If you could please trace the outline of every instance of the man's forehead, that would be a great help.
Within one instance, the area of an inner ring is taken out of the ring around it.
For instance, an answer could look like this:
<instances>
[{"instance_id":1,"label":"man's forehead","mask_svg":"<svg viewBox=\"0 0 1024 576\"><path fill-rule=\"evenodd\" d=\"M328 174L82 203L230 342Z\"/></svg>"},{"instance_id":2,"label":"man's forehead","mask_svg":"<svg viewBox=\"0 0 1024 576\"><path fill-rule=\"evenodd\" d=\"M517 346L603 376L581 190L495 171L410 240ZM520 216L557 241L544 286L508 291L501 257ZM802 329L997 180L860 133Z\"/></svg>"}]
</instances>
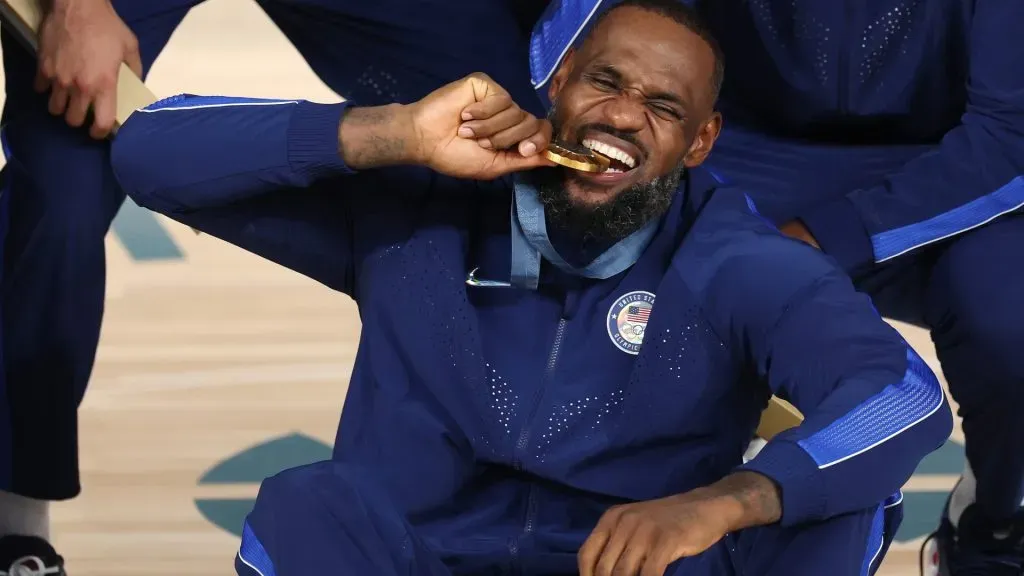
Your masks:
<instances>
[{"instance_id":1,"label":"man's forehead","mask_svg":"<svg viewBox=\"0 0 1024 576\"><path fill-rule=\"evenodd\" d=\"M593 32L589 41L585 43L583 55L589 64L613 67L623 75L642 76L649 81L658 83L661 89L692 90L695 83L707 81L714 65L714 55L703 39L680 23L659 14L636 8L620 8L607 16Z\"/></svg>"}]
</instances>

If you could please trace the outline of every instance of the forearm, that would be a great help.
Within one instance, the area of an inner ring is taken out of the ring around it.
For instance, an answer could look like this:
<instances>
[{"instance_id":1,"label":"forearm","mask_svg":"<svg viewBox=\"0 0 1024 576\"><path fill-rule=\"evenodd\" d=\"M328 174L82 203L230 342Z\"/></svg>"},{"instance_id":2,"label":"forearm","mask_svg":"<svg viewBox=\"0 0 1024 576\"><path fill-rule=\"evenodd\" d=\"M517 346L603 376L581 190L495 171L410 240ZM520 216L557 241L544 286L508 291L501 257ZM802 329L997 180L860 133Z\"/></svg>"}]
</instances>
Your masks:
<instances>
[{"instance_id":1,"label":"forearm","mask_svg":"<svg viewBox=\"0 0 1024 576\"><path fill-rule=\"evenodd\" d=\"M178 213L227 205L284 188L304 189L320 179L349 172L338 155L338 129L347 104L327 105L296 101L280 101L183 95L165 99L131 115L114 140L111 160L115 175L126 192L141 205L165 213ZM347 185L338 185L339 193L344 193L359 183L353 182Z\"/></svg>"},{"instance_id":2,"label":"forearm","mask_svg":"<svg viewBox=\"0 0 1024 576\"><path fill-rule=\"evenodd\" d=\"M722 502L723 509L727 511L730 532L752 527L772 524L780 520L782 513L781 493L777 485L770 479L756 472L738 471L703 489L709 497Z\"/></svg>"},{"instance_id":3,"label":"forearm","mask_svg":"<svg viewBox=\"0 0 1024 576\"><path fill-rule=\"evenodd\" d=\"M361 170L413 163L418 153L414 144L416 140L409 108L398 103L374 107L352 107L347 110L339 127L339 152L346 165L355 170Z\"/></svg>"},{"instance_id":4,"label":"forearm","mask_svg":"<svg viewBox=\"0 0 1024 576\"><path fill-rule=\"evenodd\" d=\"M80 6L97 5L106 5L110 4L110 0L36 0L45 15L57 10L64 10Z\"/></svg>"}]
</instances>

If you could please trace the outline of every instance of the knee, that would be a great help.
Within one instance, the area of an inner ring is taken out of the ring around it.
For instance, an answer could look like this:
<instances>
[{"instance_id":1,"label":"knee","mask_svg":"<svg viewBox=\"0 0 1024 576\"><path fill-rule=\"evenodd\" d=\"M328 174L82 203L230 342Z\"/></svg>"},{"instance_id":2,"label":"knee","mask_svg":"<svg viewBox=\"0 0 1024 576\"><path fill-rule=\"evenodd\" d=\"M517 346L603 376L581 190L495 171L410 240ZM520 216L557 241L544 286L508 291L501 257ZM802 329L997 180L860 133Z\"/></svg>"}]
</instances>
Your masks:
<instances>
[{"instance_id":1,"label":"knee","mask_svg":"<svg viewBox=\"0 0 1024 576\"><path fill-rule=\"evenodd\" d=\"M261 557L271 561L279 574L319 573L325 566L351 567L350 574L374 573L368 566L386 566L407 561L402 555L397 553L410 538L406 525L371 477L362 469L331 461L324 461L287 470L265 480L262 484L254 507L243 528L243 544L239 554L243 561ZM407 573L397 570L382 570L375 573ZM246 535L251 545L246 546Z\"/></svg>"},{"instance_id":2,"label":"knee","mask_svg":"<svg viewBox=\"0 0 1024 576\"><path fill-rule=\"evenodd\" d=\"M956 339L967 348L975 359L973 369L1001 372L1006 378L1018 380L1024 377L1024 356L1021 352L1024 348L1024 300L1017 298L1004 300L998 299L985 299L980 296L971 300L966 299L952 304L954 311ZM1024 285L1016 294L1024 294Z\"/></svg>"},{"instance_id":3,"label":"knee","mask_svg":"<svg viewBox=\"0 0 1024 576\"><path fill-rule=\"evenodd\" d=\"M19 230L36 244L46 244L79 251L86 249L102 248L104 237L124 198L123 193L105 167L106 155L64 148L58 137L50 140L28 143L15 141L11 143L13 152L5 171L5 193L9 195L10 225L17 238ZM59 156L63 158L59 163L50 161ZM52 170L53 165L63 166L61 170Z\"/></svg>"},{"instance_id":4,"label":"knee","mask_svg":"<svg viewBox=\"0 0 1024 576\"><path fill-rule=\"evenodd\" d=\"M1024 302L1024 268L1007 265L1005 260L995 260L991 255L1007 248L1007 244L998 236L985 243L986 236L965 239L952 246L935 267L928 297L929 321L933 330L933 338L944 370L950 380L968 379L1010 383L1024 379Z\"/></svg>"},{"instance_id":5,"label":"knee","mask_svg":"<svg viewBox=\"0 0 1024 576\"><path fill-rule=\"evenodd\" d=\"M324 526L335 532L360 531L366 529L366 524L378 525L389 524L399 515L389 497L366 469L330 460L289 469L263 481L248 521L254 528L267 527L275 531L297 526Z\"/></svg>"},{"instance_id":6,"label":"knee","mask_svg":"<svg viewBox=\"0 0 1024 576\"><path fill-rule=\"evenodd\" d=\"M262 483L257 497L256 508L269 507L285 510L290 514L302 514L305 509L320 510L327 506L351 509L364 506L368 503L382 498L367 473L355 467L332 460L328 460L288 469L266 479Z\"/></svg>"}]
</instances>

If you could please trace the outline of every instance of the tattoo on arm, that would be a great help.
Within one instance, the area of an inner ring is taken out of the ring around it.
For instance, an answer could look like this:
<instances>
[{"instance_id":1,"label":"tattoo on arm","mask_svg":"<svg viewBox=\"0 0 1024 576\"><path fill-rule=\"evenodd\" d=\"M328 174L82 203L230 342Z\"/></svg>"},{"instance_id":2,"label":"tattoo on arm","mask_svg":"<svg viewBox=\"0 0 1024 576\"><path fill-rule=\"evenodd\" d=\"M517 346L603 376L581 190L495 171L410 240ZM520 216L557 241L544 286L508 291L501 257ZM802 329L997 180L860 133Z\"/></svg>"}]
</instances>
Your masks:
<instances>
[{"instance_id":1,"label":"tattoo on arm","mask_svg":"<svg viewBox=\"0 0 1024 576\"><path fill-rule=\"evenodd\" d=\"M373 107L354 107L347 110L339 129L339 153L348 166L354 169L363 169L402 164L410 158L410 140L406 135L408 119L402 113L402 109L398 104Z\"/></svg>"},{"instance_id":2,"label":"tattoo on arm","mask_svg":"<svg viewBox=\"0 0 1024 576\"><path fill-rule=\"evenodd\" d=\"M746 471L742 471L730 475L709 487L720 495L733 499L739 504L742 513L733 529L737 530L749 527L772 524L780 520L782 515L781 491L774 481L758 473Z\"/></svg>"}]
</instances>

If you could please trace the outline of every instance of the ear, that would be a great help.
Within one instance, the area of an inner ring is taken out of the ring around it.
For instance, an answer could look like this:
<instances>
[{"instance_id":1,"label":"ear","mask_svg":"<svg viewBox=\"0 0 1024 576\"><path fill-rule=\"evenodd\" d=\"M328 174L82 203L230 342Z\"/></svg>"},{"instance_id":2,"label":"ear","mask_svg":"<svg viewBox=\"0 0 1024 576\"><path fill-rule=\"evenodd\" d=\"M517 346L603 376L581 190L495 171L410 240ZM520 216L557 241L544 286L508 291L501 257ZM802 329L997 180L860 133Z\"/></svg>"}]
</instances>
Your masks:
<instances>
[{"instance_id":1,"label":"ear","mask_svg":"<svg viewBox=\"0 0 1024 576\"><path fill-rule=\"evenodd\" d=\"M560 92L567 82L573 66L576 52L574 48L570 48L552 78L548 90L548 97L550 101L554 102Z\"/></svg>"},{"instance_id":2,"label":"ear","mask_svg":"<svg viewBox=\"0 0 1024 576\"><path fill-rule=\"evenodd\" d=\"M693 168L702 164L710 153L720 133L722 125L722 116L717 112L713 112L709 118L700 126L688 151L683 160L684 165L688 168Z\"/></svg>"}]
</instances>

